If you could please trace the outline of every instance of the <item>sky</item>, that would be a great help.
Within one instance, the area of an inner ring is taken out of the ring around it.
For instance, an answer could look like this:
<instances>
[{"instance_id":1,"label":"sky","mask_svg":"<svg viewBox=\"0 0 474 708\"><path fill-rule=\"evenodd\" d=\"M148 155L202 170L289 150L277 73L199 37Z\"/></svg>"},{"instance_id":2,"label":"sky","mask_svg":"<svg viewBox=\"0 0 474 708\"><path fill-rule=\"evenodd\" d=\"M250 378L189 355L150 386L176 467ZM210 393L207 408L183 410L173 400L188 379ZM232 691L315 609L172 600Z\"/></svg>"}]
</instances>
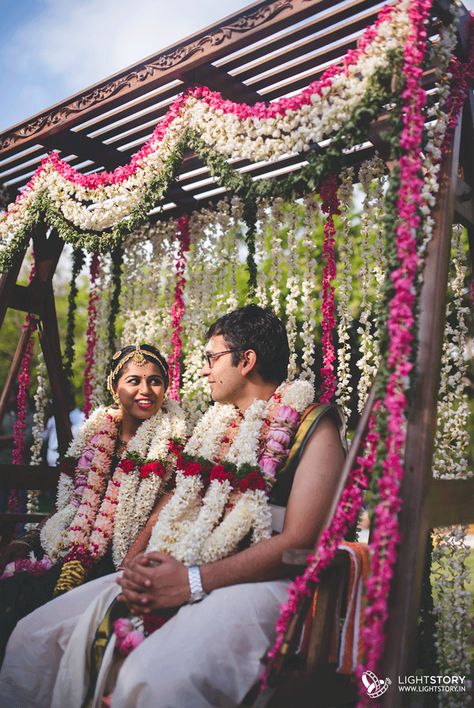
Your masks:
<instances>
[{"instance_id":1,"label":"sky","mask_svg":"<svg viewBox=\"0 0 474 708\"><path fill-rule=\"evenodd\" d=\"M250 0L121 0L0 0L0 131L23 120L82 89L250 4Z\"/></svg>"},{"instance_id":2,"label":"sky","mask_svg":"<svg viewBox=\"0 0 474 708\"><path fill-rule=\"evenodd\" d=\"M0 0L0 131L5 129L43 110L92 84L246 6L252 0L138 0ZM474 10L474 0L464 0L467 8Z\"/></svg>"}]
</instances>

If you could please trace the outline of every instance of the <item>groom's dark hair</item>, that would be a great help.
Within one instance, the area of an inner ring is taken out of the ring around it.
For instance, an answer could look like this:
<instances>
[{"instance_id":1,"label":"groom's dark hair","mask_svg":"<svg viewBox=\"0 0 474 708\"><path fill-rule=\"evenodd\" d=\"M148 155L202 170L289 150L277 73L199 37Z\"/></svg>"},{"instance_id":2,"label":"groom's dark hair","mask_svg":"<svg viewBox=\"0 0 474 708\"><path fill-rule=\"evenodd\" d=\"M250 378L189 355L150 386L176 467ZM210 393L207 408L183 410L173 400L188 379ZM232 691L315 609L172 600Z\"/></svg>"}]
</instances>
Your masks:
<instances>
[{"instance_id":1,"label":"groom's dark hair","mask_svg":"<svg viewBox=\"0 0 474 708\"><path fill-rule=\"evenodd\" d=\"M287 374L289 359L289 350L288 339L285 327L282 322L271 309L257 306L252 304L235 310L221 317L211 325L206 334L207 339L219 335L223 336L229 349L237 350L232 353L232 363L236 367L242 356L241 352L250 349L254 350L257 356L257 362L256 369L265 381L280 383L287 378Z\"/></svg>"}]
</instances>

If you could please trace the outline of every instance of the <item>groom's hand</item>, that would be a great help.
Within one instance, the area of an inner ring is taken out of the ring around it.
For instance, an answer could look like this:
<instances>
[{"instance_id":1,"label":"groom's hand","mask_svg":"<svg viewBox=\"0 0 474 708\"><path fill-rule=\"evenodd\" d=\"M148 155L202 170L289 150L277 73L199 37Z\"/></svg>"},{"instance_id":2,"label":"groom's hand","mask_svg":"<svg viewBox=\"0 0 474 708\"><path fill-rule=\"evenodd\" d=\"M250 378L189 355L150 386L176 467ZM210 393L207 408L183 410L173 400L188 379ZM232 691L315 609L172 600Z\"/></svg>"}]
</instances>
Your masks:
<instances>
[{"instance_id":1,"label":"groom's hand","mask_svg":"<svg viewBox=\"0 0 474 708\"><path fill-rule=\"evenodd\" d=\"M146 554L139 554L124 567L123 576L117 580L122 589L121 597L129 606L133 613L140 614L162 609L179 607L188 601L190 593L187 568L182 563L163 553L150 552Z\"/></svg>"}]
</instances>

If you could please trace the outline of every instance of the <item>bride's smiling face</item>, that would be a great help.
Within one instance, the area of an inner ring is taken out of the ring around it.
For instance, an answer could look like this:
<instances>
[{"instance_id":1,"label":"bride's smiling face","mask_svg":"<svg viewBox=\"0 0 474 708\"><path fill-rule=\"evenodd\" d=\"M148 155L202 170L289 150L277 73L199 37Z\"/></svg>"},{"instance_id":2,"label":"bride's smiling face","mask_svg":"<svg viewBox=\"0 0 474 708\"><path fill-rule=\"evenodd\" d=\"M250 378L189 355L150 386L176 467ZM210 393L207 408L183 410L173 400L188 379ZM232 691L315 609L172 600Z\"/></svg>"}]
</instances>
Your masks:
<instances>
[{"instance_id":1,"label":"bride's smiling face","mask_svg":"<svg viewBox=\"0 0 474 708\"><path fill-rule=\"evenodd\" d=\"M158 366L152 362L148 362L144 365L140 366L130 361L123 368L119 379L115 386L115 390L118 396L121 408L124 414L141 421L148 419L158 412L162 406L166 391L163 376Z\"/></svg>"}]
</instances>

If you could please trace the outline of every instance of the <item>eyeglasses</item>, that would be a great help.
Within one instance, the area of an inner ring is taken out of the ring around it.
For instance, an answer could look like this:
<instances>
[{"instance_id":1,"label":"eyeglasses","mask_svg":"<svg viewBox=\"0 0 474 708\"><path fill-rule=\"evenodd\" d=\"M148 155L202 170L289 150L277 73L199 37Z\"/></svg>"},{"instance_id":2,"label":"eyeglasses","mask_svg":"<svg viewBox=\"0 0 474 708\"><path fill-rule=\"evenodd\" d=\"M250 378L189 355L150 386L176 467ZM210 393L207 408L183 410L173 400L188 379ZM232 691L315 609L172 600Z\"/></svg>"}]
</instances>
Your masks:
<instances>
[{"instance_id":1,"label":"eyeglasses","mask_svg":"<svg viewBox=\"0 0 474 708\"><path fill-rule=\"evenodd\" d=\"M240 348L231 349L215 353L205 352L204 355L208 366L211 370L215 360L228 353L238 352L246 350Z\"/></svg>"}]
</instances>

